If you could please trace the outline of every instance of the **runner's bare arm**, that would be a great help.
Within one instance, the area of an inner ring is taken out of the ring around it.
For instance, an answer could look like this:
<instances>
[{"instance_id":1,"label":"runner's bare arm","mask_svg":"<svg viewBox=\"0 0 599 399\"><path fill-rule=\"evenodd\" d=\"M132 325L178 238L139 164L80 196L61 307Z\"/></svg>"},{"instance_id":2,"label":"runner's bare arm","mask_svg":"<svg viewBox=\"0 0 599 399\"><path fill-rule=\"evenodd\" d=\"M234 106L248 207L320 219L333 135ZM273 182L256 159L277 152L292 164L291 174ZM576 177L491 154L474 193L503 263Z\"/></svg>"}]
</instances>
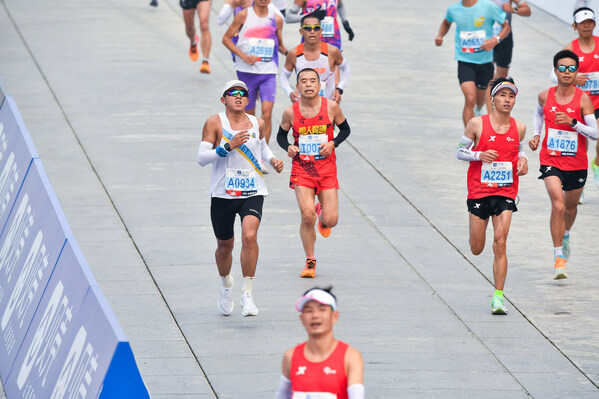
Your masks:
<instances>
[{"instance_id":1,"label":"runner's bare arm","mask_svg":"<svg viewBox=\"0 0 599 399\"><path fill-rule=\"evenodd\" d=\"M436 46L441 46L443 42L443 38L448 32L451 26L451 23L446 19L444 19L441 24L438 33L437 37L435 38L435 42Z\"/></svg>"},{"instance_id":2,"label":"runner's bare arm","mask_svg":"<svg viewBox=\"0 0 599 399\"><path fill-rule=\"evenodd\" d=\"M288 51L283 42L282 30L283 26L283 20L280 16L275 14L275 19L277 27L277 34L279 46L279 52L284 55L287 55Z\"/></svg>"},{"instance_id":3,"label":"runner's bare arm","mask_svg":"<svg viewBox=\"0 0 599 399\"><path fill-rule=\"evenodd\" d=\"M490 51L499 44L499 42L507 37L511 29L507 18L502 25L502 29L499 34L488 39L484 41L480 48L485 51Z\"/></svg>"},{"instance_id":4,"label":"runner's bare arm","mask_svg":"<svg viewBox=\"0 0 599 399\"><path fill-rule=\"evenodd\" d=\"M232 39L240 30L242 26L245 22L247 17L247 9L243 9L234 17L233 21L223 36L222 41L223 45L237 56L241 58L245 62L250 65L252 65L256 62L255 57L248 55L244 53L233 43Z\"/></svg>"},{"instance_id":5,"label":"runner's bare arm","mask_svg":"<svg viewBox=\"0 0 599 399\"><path fill-rule=\"evenodd\" d=\"M292 48L287 54L285 63L280 75L279 79L281 86L284 91L288 96L292 102L296 102L299 98L299 94L293 90L289 82L289 78L291 77L292 73L296 66L297 52L296 48Z\"/></svg>"},{"instance_id":6,"label":"runner's bare arm","mask_svg":"<svg viewBox=\"0 0 599 399\"><path fill-rule=\"evenodd\" d=\"M344 360L347 378L347 390L349 399L364 399L365 389L363 383L363 361L361 353L351 346L347 348Z\"/></svg>"},{"instance_id":7,"label":"runner's bare arm","mask_svg":"<svg viewBox=\"0 0 599 399\"><path fill-rule=\"evenodd\" d=\"M293 354L293 349L288 349L283 358L282 370L282 374L280 380L279 386L275 394L274 399L291 399L292 395L291 386L291 382L289 378L290 374L289 373L291 363L291 359Z\"/></svg>"}]
</instances>

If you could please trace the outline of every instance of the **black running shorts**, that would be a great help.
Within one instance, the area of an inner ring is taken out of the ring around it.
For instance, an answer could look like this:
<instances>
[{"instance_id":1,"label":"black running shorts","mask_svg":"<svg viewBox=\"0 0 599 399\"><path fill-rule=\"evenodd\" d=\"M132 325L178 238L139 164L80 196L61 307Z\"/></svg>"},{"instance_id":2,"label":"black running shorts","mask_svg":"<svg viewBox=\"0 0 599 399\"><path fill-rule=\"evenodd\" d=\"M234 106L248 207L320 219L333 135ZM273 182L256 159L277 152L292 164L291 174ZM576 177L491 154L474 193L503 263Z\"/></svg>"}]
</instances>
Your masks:
<instances>
[{"instance_id":1,"label":"black running shorts","mask_svg":"<svg viewBox=\"0 0 599 399\"><path fill-rule=\"evenodd\" d=\"M458 78L460 84L471 81L475 82L477 88L485 91L493 77L494 71L493 63L477 64L458 61Z\"/></svg>"},{"instance_id":2,"label":"black running shorts","mask_svg":"<svg viewBox=\"0 0 599 399\"><path fill-rule=\"evenodd\" d=\"M217 239L222 240L227 240L233 238L234 234L234 223L237 214L239 214L242 221L245 216L251 215L256 217L261 221L264 198L261 194L243 199L227 199L212 197L210 211L212 224L214 233Z\"/></svg>"},{"instance_id":3,"label":"black running shorts","mask_svg":"<svg viewBox=\"0 0 599 399\"><path fill-rule=\"evenodd\" d=\"M181 8L182 8L185 10L195 9L197 6L199 2L206 1L211 1L209 0L180 0L179 5L180 3Z\"/></svg>"},{"instance_id":4,"label":"black running shorts","mask_svg":"<svg viewBox=\"0 0 599 399\"><path fill-rule=\"evenodd\" d=\"M495 65L501 67L505 68L509 68L511 64L512 58L513 42L512 35L511 31L510 34L497 45L493 48L493 57Z\"/></svg>"},{"instance_id":5,"label":"black running shorts","mask_svg":"<svg viewBox=\"0 0 599 399\"><path fill-rule=\"evenodd\" d=\"M517 212L517 208L514 199L503 196L489 196L477 199L467 199L468 211L481 219L486 220L492 215L496 216L500 214L504 211L509 210L513 212Z\"/></svg>"},{"instance_id":6,"label":"black running shorts","mask_svg":"<svg viewBox=\"0 0 599 399\"><path fill-rule=\"evenodd\" d=\"M582 188L586 182L588 170L579 170L565 171L555 167L556 166L541 165L539 171L541 172L541 176L539 176L539 180L549 176L556 176L560 178L562 185L562 189L565 191L570 191Z\"/></svg>"}]
</instances>

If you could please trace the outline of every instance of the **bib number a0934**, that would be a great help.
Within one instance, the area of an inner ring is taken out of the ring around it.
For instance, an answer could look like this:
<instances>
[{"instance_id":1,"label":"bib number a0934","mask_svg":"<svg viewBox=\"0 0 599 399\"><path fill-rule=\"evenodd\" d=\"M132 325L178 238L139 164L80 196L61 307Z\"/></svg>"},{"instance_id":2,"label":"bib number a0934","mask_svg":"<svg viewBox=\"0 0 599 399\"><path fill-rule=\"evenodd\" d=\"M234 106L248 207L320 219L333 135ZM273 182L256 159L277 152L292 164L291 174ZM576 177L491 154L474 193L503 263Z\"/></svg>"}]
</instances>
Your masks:
<instances>
[{"instance_id":1,"label":"bib number a0934","mask_svg":"<svg viewBox=\"0 0 599 399\"><path fill-rule=\"evenodd\" d=\"M489 163L483 162L481 170L481 187L508 187L512 185L513 181L513 166L511 162L495 162Z\"/></svg>"},{"instance_id":2,"label":"bib number a0934","mask_svg":"<svg viewBox=\"0 0 599 399\"><path fill-rule=\"evenodd\" d=\"M481 46L486 38L486 32L483 30L478 30L474 31L460 31L460 38L461 48L463 53L474 53L482 51Z\"/></svg>"},{"instance_id":3,"label":"bib number a0934","mask_svg":"<svg viewBox=\"0 0 599 399\"><path fill-rule=\"evenodd\" d=\"M321 145L328 141L328 136L325 134L310 134L306 135L300 135L298 141L300 153L301 160L320 160L326 158L319 154Z\"/></svg>"},{"instance_id":4,"label":"bib number a0934","mask_svg":"<svg viewBox=\"0 0 599 399\"><path fill-rule=\"evenodd\" d=\"M240 197L249 196L257 193L256 171L249 169L227 169L225 176L225 189L228 194L235 197Z\"/></svg>"},{"instance_id":5,"label":"bib number a0934","mask_svg":"<svg viewBox=\"0 0 599 399\"><path fill-rule=\"evenodd\" d=\"M271 39L249 38L249 47L248 54L254 56L257 61L266 62L271 61L274 55L275 41Z\"/></svg>"},{"instance_id":6,"label":"bib number a0934","mask_svg":"<svg viewBox=\"0 0 599 399\"><path fill-rule=\"evenodd\" d=\"M547 150L550 156L576 156L578 148L578 133L575 131L568 131L550 128L548 129L547 144Z\"/></svg>"}]
</instances>

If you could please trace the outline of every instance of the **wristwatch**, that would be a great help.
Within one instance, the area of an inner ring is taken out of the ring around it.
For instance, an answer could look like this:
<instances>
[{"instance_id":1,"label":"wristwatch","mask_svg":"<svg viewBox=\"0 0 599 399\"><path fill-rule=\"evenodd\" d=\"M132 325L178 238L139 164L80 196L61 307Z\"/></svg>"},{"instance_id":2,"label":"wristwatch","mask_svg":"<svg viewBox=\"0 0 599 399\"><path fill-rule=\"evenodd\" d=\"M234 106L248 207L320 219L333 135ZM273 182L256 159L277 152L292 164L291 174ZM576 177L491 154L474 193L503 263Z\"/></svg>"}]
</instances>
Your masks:
<instances>
[{"instance_id":1,"label":"wristwatch","mask_svg":"<svg viewBox=\"0 0 599 399\"><path fill-rule=\"evenodd\" d=\"M230 144L228 142L223 145L225 146L223 146L226 151L230 152L231 150Z\"/></svg>"},{"instance_id":2,"label":"wristwatch","mask_svg":"<svg viewBox=\"0 0 599 399\"><path fill-rule=\"evenodd\" d=\"M337 89L342 96L344 91L344 90L338 87L336 87L336 91Z\"/></svg>"},{"instance_id":3,"label":"wristwatch","mask_svg":"<svg viewBox=\"0 0 599 399\"><path fill-rule=\"evenodd\" d=\"M497 39L498 43L498 45L501 41L501 37L499 35L495 35L497 36L493 36Z\"/></svg>"},{"instance_id":4,"label":"wristwatch","mask_svg":"<svg viewBox=\"0 0 599 399\"><path fill-rule=\"evenodd\" d=\"M570 122L570 127L575 128L576 124L577 126L578 121L574 118L573 117L571 124Z\"/></svg>"}]
</instances>

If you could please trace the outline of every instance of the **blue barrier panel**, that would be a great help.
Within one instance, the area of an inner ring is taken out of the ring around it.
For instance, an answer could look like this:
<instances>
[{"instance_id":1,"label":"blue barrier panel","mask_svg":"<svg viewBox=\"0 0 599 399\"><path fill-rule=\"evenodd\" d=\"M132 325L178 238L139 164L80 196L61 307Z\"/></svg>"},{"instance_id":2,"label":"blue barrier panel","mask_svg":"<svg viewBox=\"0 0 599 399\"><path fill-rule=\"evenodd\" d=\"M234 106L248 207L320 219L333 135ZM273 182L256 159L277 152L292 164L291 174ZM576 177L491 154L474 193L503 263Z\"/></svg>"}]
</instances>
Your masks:
<instances>
[{"instance_id":1,"label":"blue barrier panel","mask_svg":"<svg viewBox=\"0 0 599 399\"><path fill-rule=\"evenodd\" d=\"M0 239L0 376L6 378L24 338L42 295L67 238L72 236L57 200L44 171L40 159L34 159Z\"/></svg>"},{"instance_id":2,"label":"blue barrier panel","mask_svg":"<svg viewBox=\"0 0 599 399\"><path fill-rule=\"evenodd\" d=\"M0 107L0 233L2 232L13 204L31 163L32 158L37 158L38 155L16 106L12 98L8 96L4 98Z\"/></svg>"}]
</instances>

